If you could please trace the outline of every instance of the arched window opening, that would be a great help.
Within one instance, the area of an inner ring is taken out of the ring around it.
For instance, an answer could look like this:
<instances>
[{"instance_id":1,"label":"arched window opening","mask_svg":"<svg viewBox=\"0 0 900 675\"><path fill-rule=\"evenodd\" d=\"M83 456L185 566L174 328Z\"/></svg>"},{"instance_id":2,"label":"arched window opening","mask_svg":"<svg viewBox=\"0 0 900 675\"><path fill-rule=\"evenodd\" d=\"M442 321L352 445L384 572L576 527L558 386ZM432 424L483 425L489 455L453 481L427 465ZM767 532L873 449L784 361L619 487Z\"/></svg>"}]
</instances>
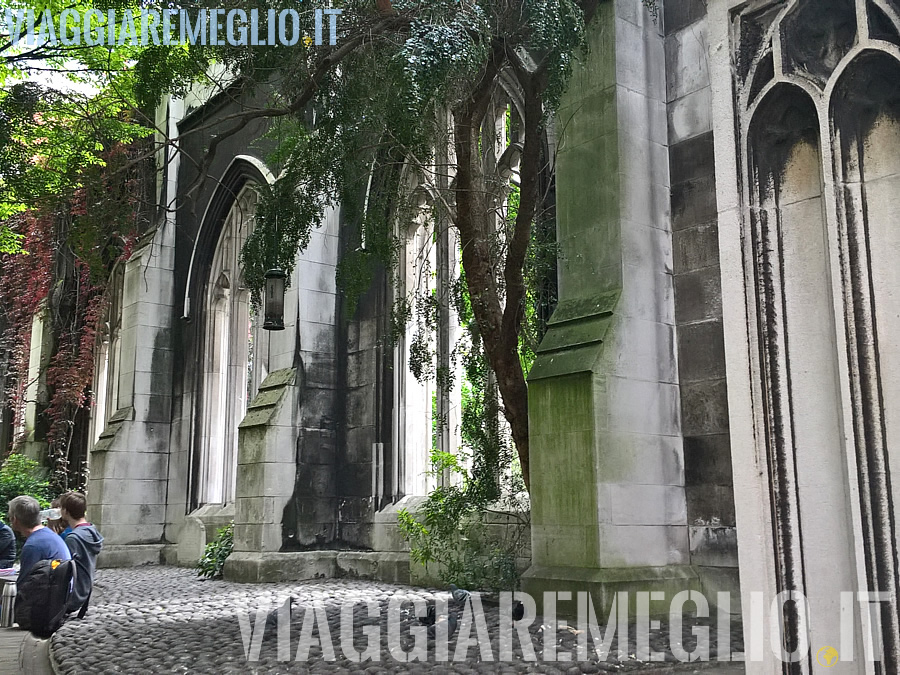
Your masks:
<instances>
[{"instance_id":1,"label":"arched window opening","mask_svg":"<svg viewBox=\"0 0 900 675\"><path fill-rule=\"evenodd\" d=\"M120 335L122 318L122 303L124 288L124 265L119 264L112 273L109 286L109 300L106 311L106 315L95 361L95 368L92 412L91 416L90 441L92 445L97 443L110 418L118 410L118 399L121 347Z\"/></svg>"},{"instance_id":2,"label":"arched window opening","mask_svg":"<svg viewBox=\"0 0 900 675\"><path fill-rule=\"evenodd\" d=\"M509 448L512 458L515 454L505 418L502 413L498 386L489 367L476 383L468 381L465 360L473 349L483 350L477 330L467 317L458 315L462 257L458 234L450 219L454 204L452 141L444 148L436 148L433 166L415 166L420 216L408 226L404 223L398 233L401 242L395 292L405 312L406 326L396 345L394 382L395 498L410 494L423 494L457 479L450 471L434 476L430 456L434 450L460 456L461 464L472 470L470 458L477 449L464 447L464 438L481 437L481 433L464 434L463 420L482 419L486 435ZM481 153L485 174L498 177L491 192L492 245L504 249L519 205L520 163L524 142L520 92L513 76L505 76L492 99L481 127ZM543 336L540 321L545 323L555 305L556 287L555 215L547 204L554 201L552 181L542 179L541 194L545 200L532 231L532 244L553 258L553 268L535 274L536 283L527 296L529 329L523 329L522 340L533 350ZM498 478L504 470L512 472L511 460L492 463ZM497 269L501 298L504 294L502 271ZM524 348L526 371L532 362ZM549 177L553 166L548 162L546 172ZM471 415L465 415L467 405L472 406Z\"/></svg>"},{"instance_id":3,"label":"arched window opening","mask_svg":"<svg viewBox=\"0 0 900 675\"><path fill-rule=\"evenodd\" d=\"M852 527L845 503L846 470L843 450L836 333L825 209L819 120L812 98L794 86L780 85L772 89L754 114L749 135L750 174L754 182L749 213L754 242L757 321L761 351L760 373L764 404L770 421L766 429L770 489L776 514L773 536L780 563L777 569L781 589L805 592L810 607L809 630L816 640L837 628L827 616L831 597L806 582L827 576L850 588L855 580L850 548L840 564L818 552L819 541L832 540L850 546ZM785 648L790 652L798 642L805 620L797 611L786 615Z\"/></svg>"},{"instance_id":4,"label":"arched window opening","mask_svg":"<svg viewBox=\"0 0 900 675\"><path fill-rule=\"evenodd\" d=\"M257 196L253 188L248 186L243 189L226 217L211 264L205 296L205 319L200 424L200 469L195 493L197 505L224 504L234 501L236 486L238 427L246 413L248 404L266 373L266 355L260 347L261 332L248 290L244 284L239 262L240 251L253 225Z\"/></svg>"}]
</instances>

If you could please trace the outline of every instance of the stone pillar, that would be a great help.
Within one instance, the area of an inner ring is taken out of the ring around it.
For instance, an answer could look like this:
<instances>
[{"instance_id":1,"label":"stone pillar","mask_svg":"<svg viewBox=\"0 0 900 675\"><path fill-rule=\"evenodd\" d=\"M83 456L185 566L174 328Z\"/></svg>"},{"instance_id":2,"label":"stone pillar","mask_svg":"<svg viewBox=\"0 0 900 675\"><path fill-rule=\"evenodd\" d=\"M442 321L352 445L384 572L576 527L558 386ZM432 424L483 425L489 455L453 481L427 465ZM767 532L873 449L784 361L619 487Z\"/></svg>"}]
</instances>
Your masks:
<instances>
[{"instance_id":1,"label":"stone pillar","mask_svg":"<svg viewBox=\"0 0 900 675\"><path fill-rule=\"evenodd\" d=\"M666 136L664 49L660 28L646 14L640 3L602 3L590 31L591 54L577 66L559 114L562 136L559 143L557 186L560 301L529 377L531 456L533 564L524 577L524 588L538 599L542 591L591 591L598 611L607 611L614 591L667 591L668 600L673 592L696 587L697 579L689 561L675 345L673 289ZM668 612L667 602L650 604L652 613ZM560 611L574 613L574 602Z\"/></svg>"},{"instance_id":2,"label":"stone pillar","mask_svg":"<svg viewBox=\"0 0 900 675\"><path fill-rule=\"evenodd\" d=\"M138 245L125 265L121 304L120 353L116 400L107 401L108 408L115 411L90 453L88 493L88 515L106 539L99 565L109 567L161 562L166 541L167 503L171 487L169 483L170 439L172 413L173 356L172 327L174 312L175 225L174 210L179 156L175 148L168 148L168 165L157 175L157 196L169 209L154 228L143 234ZM158 108L157 123L168 127L173 137L182 108L180 103L170 100Z\"/></svg>"},{"instance_id":3,"label":"stone pillar","mask_svg":"<svg viewBox=\"0 0 900 675\"><path fill-rule=\"evenodd\" d=\"M716 161L720 156L714 151L711 108L711 89L707 53L707 8L702 3L671 3L665 7L666 53L672 232L679 377L681 392L685 482L691 561L697 570L705 596L714 599L717 592L732 591L732 610L738 611L739 586L737 541L729 428L716 201Z\"/></svg>"},{"instance_id":4,"label":"stone pillar","mask_svg":"<svg viewBox=\"0 0 900 675\"><path fill-rule=\"evenodd\" d=\"M165 221L158 229L145 235L146 243L135 252L125 265L118 400L108 402L116 411L90 453L89 507L88 517L97 525L106 541L100 562L107 567L160 561L164 540L171 416L172 361L171 324L173 314L174 224Z\"/></svg>"},{"instance_id":5,"label":"stone pillar","mask_svg":"<svg viewBox=\"0 0 900 675\"><path fill-rule=\"evenodd\" d=\"M291 578L283 566L293 564L290 558L271 555L282 550L282 514L294 488L296 468L296 451L299 432L296 416L299 409L299 388L296 369L283 369L271 373L263 382L256 397L249 405L247 414L239 426L237 481L235 506L234 551L225 564L225 578L240 581L264 581Z\"/></svg>"},{"instance_id":6,"label":"stone pillar","mask_svg":"<svg viewBox=\"0 0 900 675\"><path fill-rule=\"evenodd\" d=\"M48 312L46 299L40 305L32 320L29 352L28 383L25 390L24 439L19 450L22 454L39 462L42 466L46 466L48 446L42 435L37 433L38 411L47 405L49 399L46 381L46 375L52 355L52 335L45 321Z\"/></svg>"}]
</instances>

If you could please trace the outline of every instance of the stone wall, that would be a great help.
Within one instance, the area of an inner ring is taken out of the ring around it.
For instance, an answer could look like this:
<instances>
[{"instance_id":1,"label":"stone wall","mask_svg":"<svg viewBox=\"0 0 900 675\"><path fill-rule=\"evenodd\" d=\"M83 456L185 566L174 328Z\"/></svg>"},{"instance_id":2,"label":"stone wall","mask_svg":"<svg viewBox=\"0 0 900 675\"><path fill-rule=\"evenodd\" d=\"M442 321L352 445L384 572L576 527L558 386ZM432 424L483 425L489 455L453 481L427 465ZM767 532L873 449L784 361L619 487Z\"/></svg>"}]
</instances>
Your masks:
<instances>
[{"instance_id":1,"label":"stone wall","mask_svg":"<svg viewBox=\"0 0 900 675\"><path fill-rule=\"evenodd\" d=\"M172 348L171 339L172 268L173 256L171 241L173 224L169 223L150 233L146 244L134 253L126 265L121 335L122 344L117 401L109 402L115 411L91 453L91 476L88 487L91 501L90 517L103 533L107 543L105 549L115 554L116 546L157 545L164 543L168 488L169 436L171 413ZM158 561L161 549L158 545L155 551L136 550L139 561ZM151 304L142 300L145 290L156 301Z\"/></svg>"},{"instance_id":2,"label":"stone wall","mask_svg":"<svg viewBox=\"0 0 900 675\"><path fill-rule=\"evenodd\" d=\"M342 401L344 405L339 434L340 444L339 471L337 477L339 496L337 506L339 525L338 540L348 545L367 548L373 545L373 514L386 502L390 502L392 445L392 347L385 338L385 328L389 306L389 289L384 274L377 274L371 288L358 302L357 310L352 318L342 317L342 335L339 350ZM349 305L342 301L342 311L346 311Z\"/></svg>"},{"instance_id":3,"label":"stone wall","mask_svg":"<svg viewBox=\"0 0 900 675\"><path fill-rule=\"evenodd\" d=\"M407 496L394 503L387 506L375 514L373 528L373 546L379 555L386 553L396 557L388 560L399 560L406 572L406 583L428 586L440 587L444 585L438 566L432 564L425 566L417 564L409 559L409 544L404 538L398 526L398 512L403 509L415 514L421 507L426 498L419 496ZM530 528L526 528L524 532L520 531L520 522L530 520L530 514L496 511L485 515L485 531L489 541L505 542L521 534L519 551L516 562L520 573L526 572L532 561Z\"/></svg>"},{"instance_id":4,"label":"stone wall","mask_svg":"<svg viewBox=\"0 0 900 675\"><path fill-rule=\"evenodd\" d=\"M249 181L263 183L269 179L263 160L267 147L257 139L265 133L265 121L253 121L241 132L223 140L207 169L208 177L198 184L198 169L204 160L211 135L217 131L214 124L207 133L189 133L181 142L181 152L186 160L169 164L167 180L180 195L178 210L171 216L175 219L172 325L173 357L172 404L166 524L166 540L172 543L181 541L181 529L187 515L199 506L195 486L200 475L199 460L202 426L205 307L204 298L212 261L223 225L238 194ZM184 133L210 122L215 115L225 116L239 110L239 104L228 96L218 96L206 106L191 108L190 101L176 103L185 109L176 116L177 132ZM278 357L288 348L282 345L283 337L271 341L267 335L258 347ZM179 554L181 558L192 554L202 545L196 536L207 530L192 523L189 550ZM268 364L270 370L291 366L292 344L286 366ZM287 308L286 321L290 322L297 303Z\"/></svg>"},{"instance_id":5,"label":"stone wall","mask_svg":"<svg viewBox=\"0 0 900 675\"><path fill-rule=\"evenodd\" d=\"M674 284L683 442L685 491L690 538L690 556L708 590L737 589L737 553L725 369L716 201L715 162L711 116L711 92L707 58L706 4L697 0L669 0L663 5L666 40L666 81Z\"/></svg>"},{"instance_id":6,"label":"stone wall","mask_svg":"<svg viewBox=\"0 0 900 675\"><path fill-rule=\"evenodd\" d=\"M311 234L309 245L298 257L286 303L291 303L292 325L284 331L285 353L273 361L281 367L297 367L299 388L294 421L298 428L295 456L296 466L292 496L284 508L281 545L284 550L294 550L332 542L337 531L337 513L336 508L338 452L337 429L340 412L339 381L337 359L337 336L338 296L335 285L335 267L339 254L339 213L328 209L320 227Z\"/></svg>"}]
</instances>

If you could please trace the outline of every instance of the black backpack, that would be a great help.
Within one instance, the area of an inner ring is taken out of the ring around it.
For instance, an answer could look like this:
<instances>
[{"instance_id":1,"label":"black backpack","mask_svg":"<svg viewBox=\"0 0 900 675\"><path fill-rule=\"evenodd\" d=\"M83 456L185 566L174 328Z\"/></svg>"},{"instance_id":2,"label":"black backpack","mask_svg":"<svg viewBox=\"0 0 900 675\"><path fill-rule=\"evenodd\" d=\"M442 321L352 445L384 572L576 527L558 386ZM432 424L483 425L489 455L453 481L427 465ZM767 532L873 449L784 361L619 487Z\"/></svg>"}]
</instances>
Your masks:
<instances>
[{"instance_id":1,"label":"black backpack","mask_svg":"<svg viewBox=\"0 0 900 675\"><path fill-rule=\"evenodd\" d=\"M67 602L76 572L74 561L40 560L30 569L25 577L19 581L15 604L15 619L21 629L28 630L38 638L48 638L64 623Z\"/></svg>"}]
</instances>

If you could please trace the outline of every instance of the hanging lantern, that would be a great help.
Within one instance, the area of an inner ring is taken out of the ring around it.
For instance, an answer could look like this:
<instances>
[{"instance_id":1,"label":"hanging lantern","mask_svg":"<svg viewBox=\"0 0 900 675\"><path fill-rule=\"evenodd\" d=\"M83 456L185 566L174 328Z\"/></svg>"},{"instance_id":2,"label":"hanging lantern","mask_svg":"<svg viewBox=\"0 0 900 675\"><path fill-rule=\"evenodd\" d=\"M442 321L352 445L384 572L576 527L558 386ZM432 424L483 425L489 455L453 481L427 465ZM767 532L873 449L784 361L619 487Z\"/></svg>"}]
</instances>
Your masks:
<instances>
[{"instance_id":1,"label":"hanging lantern","mask_svg":"<svg viewBox=\"0 0 900 675\"><path fill-rule=\"evenodd\" d=\"M286 276L285 272L279 269L270 269L265 274L265 315L263 327L266 330L284 330L284 315L285 281Z\"/></svg>"}]
</instances>

